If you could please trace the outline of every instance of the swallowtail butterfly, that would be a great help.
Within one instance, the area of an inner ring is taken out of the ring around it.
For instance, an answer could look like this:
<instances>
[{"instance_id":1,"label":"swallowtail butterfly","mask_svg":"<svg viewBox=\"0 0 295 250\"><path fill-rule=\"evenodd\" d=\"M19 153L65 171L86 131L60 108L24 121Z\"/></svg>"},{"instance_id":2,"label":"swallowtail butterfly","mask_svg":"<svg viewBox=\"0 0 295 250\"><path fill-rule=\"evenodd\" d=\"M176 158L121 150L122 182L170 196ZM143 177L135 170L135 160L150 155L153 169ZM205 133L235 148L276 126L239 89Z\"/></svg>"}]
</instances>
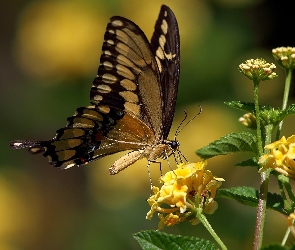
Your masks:
<instances>
[{"instance_id":1,"label":"swallowtail butterfly","mask_svg":"<svg viewBox=\"0 0 295 250\"><path fill-rule=\"evenodd\" d=\"M169 7L162 5L150 43L142 31L134 22L119 16L112 17L106 28L98 72L90 91L91 106L78 108L73 116L67 118L67 126L58 130L54 138L47 141L34 141L18 140L10 142L10 147L14 149L29 148L29 152L36 153L42 152L44 156L49 158L49 162L52 166L64 169L85 164L102 157L122 151L131 150L116 161L109 169L110 174L116 174L140 159L146 158L149 163L161 158L165 158L178 151L179 143L175 140L167 140L174 115L179 80L180 64L180 46L178 25L175 15Z\"/></svg>"}]
</instances>

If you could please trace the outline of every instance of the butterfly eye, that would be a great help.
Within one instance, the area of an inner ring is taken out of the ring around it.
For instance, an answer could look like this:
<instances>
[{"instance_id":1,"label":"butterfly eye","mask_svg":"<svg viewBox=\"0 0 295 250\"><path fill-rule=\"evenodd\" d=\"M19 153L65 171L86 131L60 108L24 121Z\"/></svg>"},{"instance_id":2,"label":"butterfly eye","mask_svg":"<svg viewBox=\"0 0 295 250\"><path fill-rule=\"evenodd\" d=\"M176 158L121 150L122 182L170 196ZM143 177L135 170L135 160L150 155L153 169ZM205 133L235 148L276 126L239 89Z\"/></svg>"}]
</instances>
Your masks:
<instances>
[{"instance_id":1,"label":"butterfly eye","mask_svg":"<svg viewBox=\"0 0 295 250\"><path fill-rule=\"evenodd\" d=\"M178 141L174 140L173 142L172 140L170 146L172 150L176 150L180 145Z\"/></svg>"}]
</instances>

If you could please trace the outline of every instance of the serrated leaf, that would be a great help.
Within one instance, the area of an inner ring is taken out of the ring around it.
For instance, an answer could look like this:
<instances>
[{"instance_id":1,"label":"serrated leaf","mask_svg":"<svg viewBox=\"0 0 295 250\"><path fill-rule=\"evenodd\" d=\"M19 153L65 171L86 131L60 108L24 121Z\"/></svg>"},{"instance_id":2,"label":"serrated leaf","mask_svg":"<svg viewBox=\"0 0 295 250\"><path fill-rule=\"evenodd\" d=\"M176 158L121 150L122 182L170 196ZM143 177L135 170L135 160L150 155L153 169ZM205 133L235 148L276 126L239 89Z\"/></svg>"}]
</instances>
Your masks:
<instances>
[{"instance_id":1,"label":"serrated leaf","mask_svg":"<svg viewBox=\"0 0 295 250\"><path fill-rule=\"evenodd\" d=\"M249 159L244 161L243 161L239 163L235 164L235 166L244 167L250 166L253 167L257 167L258 169L259 165L255 159Z\"/></svg>"},{"instance_id":2,"label":"serrated leaf","mask_svg":"<svg viewBox=\"0 0 295 250\"><path fill-rule=\"evenodd\" d=\"M236 101L233 101L229 102L223 102L230 107L234 108L248 112L255 114L255 107L254 103L246 102Z\"/></svg>"},{"instance_id":3,"label":"serrated leaf","mask_svg":"<svg viewBox=\"0 0 295 250\"><path fill-rule=\"evenodd\" d=\"M247 151L254 152L257 154L257 151L256 136L251 133L247 132L241 132L237 133L232 133L220 138L220 139L215 141L204 147L197 150L196 154L203 159L208 159L212 157L220 155L224 155L236 152L243 152Z\"/></svg>"},{"instance_id":4,"label":"serrated leaf","mask_svg":"<svg viewBox=\"0 0 295 250\"><path fill-rule=\"evenodd\" d=\"M206 240L193 237L169 234L157 231L151 230L146 231L142 231L135 234L133 236L144 250L189 250L193 249L208 250L215 250L217 249L214 244Z\"/></svg>"},{"instance_id":5,"label":"serrated leaf","mask_svg":"<svg viewBox=\"0 0 295 250\"><path fill-rule=\"evenodd\" d=\"M226 189L218 189L217 191L216 197L221 198L228 198L233 199L245 205L256 207L258 203L258 191L251 187L232 187L234 188Z\"/></svg>"},{"instance_id":6,"label":"serrated leaf","mask_svg":"<svg viewBox=\"0 0 295 250\"><path fill-rule=\"evenodd\" d=\"M262 123L261 125L265 126L269 124L273 124L275 126L287 117L293 115L295 115L295 104L292 104L289 106L284 110L277 108L276 109L269 105L265 106L260 106L259 104L260 116ZM233 108L234 108L255 114L255 107L254 103L237 101L232 101L230 102L225 102L225 104Z\"/></svg>"},{"instance_id":7,"label":"serrated leaf","mask_svg":"<svg viewBox=\"0 0 295 250\"><path fill-rule=\"evenodd\" d=\"M280 111L280 112L278 116L278 120L282 120L289 116L294 115L295 115L295 104L293 104L289 106L284 110Z\"/></svg>"},{"instance_id":8,"label":"serrated leaf","mask_svg":"<svg viewBox=\"0 0 295 250\"><path fill-rule=\"evenodd\" d=\"M234 188L226 189L218 189L217 192L216 197L221 198L229 198L235 200L240 203L246 205L254 207L257 207L259 196L259 192L253 188L251 187L232 187ZM284 202L281 196L275 193L269 193L268 191L267 198L267 208L270 209L274 210L281 213L288 216L288 212L284 209Z\"/></svg>"}]
</instances>

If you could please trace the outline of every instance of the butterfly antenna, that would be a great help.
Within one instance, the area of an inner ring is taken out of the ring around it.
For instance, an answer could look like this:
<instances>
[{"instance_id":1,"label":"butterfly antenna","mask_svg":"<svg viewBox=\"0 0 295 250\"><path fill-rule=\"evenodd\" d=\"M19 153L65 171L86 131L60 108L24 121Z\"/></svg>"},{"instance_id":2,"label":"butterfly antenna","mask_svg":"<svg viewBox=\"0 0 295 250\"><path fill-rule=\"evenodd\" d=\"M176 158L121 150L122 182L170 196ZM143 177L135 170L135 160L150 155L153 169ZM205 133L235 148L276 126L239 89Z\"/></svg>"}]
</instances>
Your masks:
<instances>
[{"instance_id":1,"label":"butterfly antenna","mask_svg":"<svg viewBox=\"0 0 295 250\"><path fill-rule=\"evenodd\" d=\"M203 107L199 106L199 112L184 125L182 127L183 122L186 120L187 116L187 112L185 111L184 110L185 114L185 117L180 124L177 129L175 133L175 139L183 129L191 122L199 115L202 113L202 108Z\"/></svg>"},{"instance_id":2,"label":"butterfly antenna","mask_svg":"<svg viewBox=\"0 0 295 250\"><path fill-rule=\"evenodd\" d=\"M187 116L188 116L186 111L184 110L185 117L184 118L181 122L177 128L175 133L174 140L176 140L176 138L180 131L182 130L181 127L184 122L187 118Z\"/></svg>"}]
</instances>

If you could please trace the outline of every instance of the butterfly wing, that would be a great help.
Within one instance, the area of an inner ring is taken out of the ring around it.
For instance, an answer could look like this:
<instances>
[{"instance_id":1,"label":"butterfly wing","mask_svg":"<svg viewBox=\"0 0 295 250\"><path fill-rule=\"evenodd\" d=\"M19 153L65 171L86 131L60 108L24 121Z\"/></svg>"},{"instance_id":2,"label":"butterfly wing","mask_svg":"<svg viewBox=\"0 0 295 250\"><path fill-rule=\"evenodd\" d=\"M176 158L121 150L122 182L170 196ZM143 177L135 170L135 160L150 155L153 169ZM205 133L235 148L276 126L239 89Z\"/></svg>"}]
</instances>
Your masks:
<instances>
[{"instance_id":1,"label":"butterfly wing","mask_svg":"<svg viewBox=\"0 0 295 250\"><path fill-rule=\"evenodd\" d=\"M163 105L158 66L152 53L147 38L138 26L129 20L122 17L112 17L110 22L107 26L97 76L94 80L90 93L93 107L78 108L75 115L67 119L68 123L66 127L58 130L55 137L48 141L13 141L10 146L15 149L28 147L32 153L44 152L44 156L48 156L50 164L56 167L65 168L84 164L107 155L126 150L139 150L154 142L162 135Z\"/></svg>"},{"instance_id":2,"label":"butterfly wing","mask_svg":"<svg viewBox=\"0 0 295 250\"><path fill-rule=\"evenodd\" d=\"M177 21L175 16L171 9L164 5L161 8L158 18L156 22L154 32L151 39L151 49L154 55L157 62L160 74L161 91L163 96L163 105L164 105L162 117L163 131L163 137L165 140L168 136L172 123L174 115L177 96L179 80L180 68L180 39Z\"/></svg>"},{"instance_id":3,"label":"butterfly wing","mask_svg":"<svg viewBox=\"0 0 295 250\"><path fill-rule=\"evenodd\" d=\"M66 127L57 130L56 135L52 140L46 141L21 141L19 140L11 142L10 146L15 149L28 148L33 153L39 153L43 152L45 156L49 158L49 162L52 166L66 169L76 165L82 165L104 156L131 149L136 150L140 149L150 142L150 138L153 138L153 135L146 125L132 114L127 114L115 108L104 109L93 106L89 106L77 109L75 114L67 119L68 123Z\"/></svg>"},{"instance_id":4,"label":"butterfly wing","mask_svg":"<svg viewBox=\"0 0 295 250\"><path fill-rule=\"evenodd\" d=\"M158 138L162 133L163 107L164 107L158 67L154 56L151 51L149 43L145 35L138 26L129 20L119 16L111 17L110 23L107 26L103 44L100 65L98 69L98 74L93 83L90 94L90 98L96 106L104 105L117 108L127 113L131 113L146 124Z\"/></svg>"}]
</instances>

